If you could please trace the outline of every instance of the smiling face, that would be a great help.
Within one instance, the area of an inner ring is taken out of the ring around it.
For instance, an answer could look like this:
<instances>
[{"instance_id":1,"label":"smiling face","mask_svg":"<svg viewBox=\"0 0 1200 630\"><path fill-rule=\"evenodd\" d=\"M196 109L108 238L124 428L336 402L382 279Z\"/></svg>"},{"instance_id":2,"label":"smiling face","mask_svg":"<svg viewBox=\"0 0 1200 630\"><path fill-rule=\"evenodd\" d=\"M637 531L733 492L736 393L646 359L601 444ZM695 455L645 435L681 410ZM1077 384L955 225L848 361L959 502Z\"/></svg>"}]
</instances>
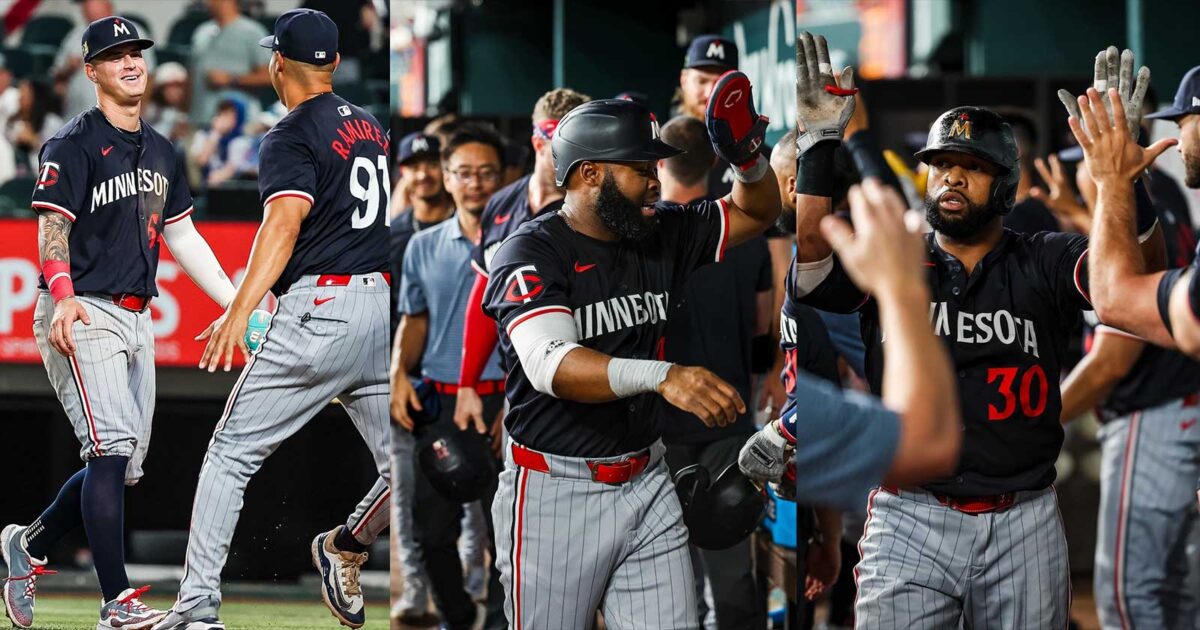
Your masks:
<instances>
[{"instance_id":1,"label":"smiling face","mask_svg":"<svg viewBox=\"0 0 1200 630\"><path fill-rule=\"evenodd\" d=\"M443 163L443 179L446 190L451 194L457 208L477 216L481 215L486 203L499 186L501 171L501 157L491 145L475 142L468 142L459 146Z\"/></svg>"},{"instance_id":2,"label":"smiling face","mask_svg":"<svg viewBox=\"0 0 1200 630\"><path fill-rule=\"evenodd\" d=\"M140 45L134 42L113 47L96 56L86 65L88 78L96 84L100 92L121 104L129 104L139 102L144 95L147 87L147 69Z\"/></svg>"},{"instance_id":3,"label":"smiling face","mask_svg":"<svg viewBox=\"0 0 1200 630\"><path fill-rule=\"evenodd\" d=\"M624 162L596 163L584 162L580 169L596 168L599 181L595 198L595 209L602 224L610 231L625 240L641 240L651 235L657 228L658 222L654 206L661 198L661 184L658 175L656 162Z\"/></svg>"},{"instance_id":4,"label":"smiling face","mask_svg":"<svg viewBox=\"0 0 1200 630\"><path fill-rule=\"evenodd\" d=\"M680 82L682 101L683 113L704 120L709 96L716 82L723 73L721 69L716 67L699 67L681 69Z\"/></svg>"},{"instance_id":5,"label":"smiling face","mask_svg":"<svg viewBox=\"0 0 1200 630\"><path fill-rule=\"evenodd\" d=\"M434 201L445 193L441 162L434 156L423 159L411 159L406 163L399 166L402 179L408 182L410 194L417 198L430 202Z\"/></svg>"},{"instance_id":6,"label":"smiling face","mask_svg":"<svg viewBox=\"0 0 1200 630\"><path fill-rule=\"evenodd\" d=\"M994 219L998 218L990 198L993 181L999 173L998 167L987 161L965 153L945 152L934 154L928 161L929 168L927 190L925 199L927 220L936 231L956 239L968 239L978 234Z\"/></svg>"}]
</instances>

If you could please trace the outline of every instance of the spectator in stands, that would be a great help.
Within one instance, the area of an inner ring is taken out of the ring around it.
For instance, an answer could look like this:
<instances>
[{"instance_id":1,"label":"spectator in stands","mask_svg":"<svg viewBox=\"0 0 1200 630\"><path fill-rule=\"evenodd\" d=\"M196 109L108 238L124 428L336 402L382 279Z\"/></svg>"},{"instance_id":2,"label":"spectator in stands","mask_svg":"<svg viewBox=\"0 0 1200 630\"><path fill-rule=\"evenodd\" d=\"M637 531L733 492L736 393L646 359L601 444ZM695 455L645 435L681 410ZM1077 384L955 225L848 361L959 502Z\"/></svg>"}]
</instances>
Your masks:
<instances>
[{"instance_id":1,"label":"spectator in stands","mask_svg":"<svg viewBox=\"0 0 1200 630\"><path fill-rule=\"evenodd\" d=\"M7 61L4 55L0 52L0 131L7 128L9 119L17 113L20 99L19 90L13 84L13 75L7 65ZM5 182L13 178L16 173L16 164L13 146L8 140L5 134L0 134L0 183Z\"/></svg>"},{"instance_id":2,"label":"spectator in stands","mask_svg":"<svg viewBox=\"0 0 1200 630\"><path fill-rule=\"evenodd\" d=\"M91 108L96 102L95 86L86 76L82 69L82 34L87 25L94 21L117 13L111 0L73 0L79 5L82 21L65 38L61 44L55 63L54 79L61 89L64 100L62 112L64 118L69 119ZM148 70L152 71L155 67L154 49L146 49L142 52ZM146 36L150 33L146 26L134 20L129 20L139 32Z\"/></svg>"},{"instance_id":3,"label":"spectator in stands","mask_svg":"<svg viewBox=\"0 0 1200 630\"><path fill-rule=\"evenodd\" d=\"M372 36L383 31L382 20L373 0L305 0L301 7L322 11L329 15L339 28L339 52L341 56L341 62L335 75L335 82L357 81L364 78L362 60L369 53L373 43L386 41L386 39Z\"/></svg>"},{"instance_id":4,"label":"spectator in stands","mask_svg":"<svg viewBox=\"0 0 1200 630\"><path fill-rule=\"evenodd\" d=\"M259 171L259 152L263 140L266 134L287 112L286 107L279 103L249 119L242 134L231 141L229 145L227 166L232 170L232 177L236 179L256 179Z\"/></svg>"},{"instance_id":5,"label":"spectator in stands","mask_svg":"<svg viewBox=\"0 0 1200 630\"><path fill-rule=\"evenodd\" d=\"M167 62L158 67L154 74L154 81L149 104L144 110L143 119L178 146L189 135L190 125L187 117L189 108L188 83L188 73L184 66L176 62Z\"/></svg>"},{"instance_id":6,"label":"spectator in stands","mask_svg":"<svg viewBox=\"0 0 1200 630\"><path fill-rule=\"evenodd\" d=\"M45 139L54 135L64 124L62 117L57 113L60 108L59 100L51 83L42 80L24 79L19 84L19 104L17 112L9 120L5 130L5 135L15 150L16 176L33 176L38 172L38 153Z\"/></svg>"},{"instance_id":7,"label":"spectator in stands","mask_svg":"<svg viewBox=\"0 0 1200 630\"><path fill-rule=\"evenodd\" d=\"M258 41L269 34L257 21L241 15L237 0L206 0L212 19L198 26L193 36L191 69L192 93L191 122L196 129L206 126L216 112L217 104L239 91L244 95L251 90L270 86L269 64L270 51L258 45Z\"/></svg>"},{"instance_id":8,"label":"spectator in stands","mask_svg":"<svg viewBox=\"0 0 1200 630\"><path fill-rule=\"evenodd\" d=\"M203 180L208 187L216 186L231 178L236 173L236 165L230 161L230 144L239 136L246 118L246 110L244 104L234 99L225 99L216 106L216 112L208 129L198 131L192 143L190 154L191 161L199 167Z\"/></svg>"}]
</instances>

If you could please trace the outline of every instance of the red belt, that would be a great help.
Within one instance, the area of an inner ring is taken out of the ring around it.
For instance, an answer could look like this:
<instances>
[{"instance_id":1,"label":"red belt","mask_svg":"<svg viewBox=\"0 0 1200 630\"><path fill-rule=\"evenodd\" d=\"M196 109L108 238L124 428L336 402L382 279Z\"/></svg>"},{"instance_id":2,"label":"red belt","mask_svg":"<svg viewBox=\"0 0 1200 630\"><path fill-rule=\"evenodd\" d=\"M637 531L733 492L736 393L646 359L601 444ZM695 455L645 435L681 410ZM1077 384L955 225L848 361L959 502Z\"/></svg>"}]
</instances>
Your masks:
<instances>
[{"instance_id":1,"label":"red belt","mask_svg":"<svg viewBox=\"0 0 1200 630\"><path fill-rule=\"evenodd\" d=\"M354 276L350 275L326 274L318 277L316 286L320 287L333 286L348 286ZM390 273L381 273L386 284L390 285Z\"/></svg>"},{"instance_id":2,"label":"red belt","mask_svg":"<svg viewBox=\"0 0 1200 630\"><path fill-rule=\"evenodd\" d=\"M485 380L477 383L473 388L479 396L483 396L498 393L503 393L505 390L505 384L503 380ZM460 388L458 384L431 381L437 393L452 395L456 394Z\"/></svg>"},{"instance_id":3,"label":"red belt","mask_svg":"<svg viewBox=\"0 0 1200 630\"><path fill-rule=\"evenodd\" d=\"M620 484L628 482L645 470L651 455L647 452L614 462L606 462L586 461L591 472L593 481L609 484ZM514 443L512 447L513 460L518 466L544 473L550 473L549 465L542 454Z\"/></svg>"},{"instance_id":4,"label":"red belt","mask_svg":"<svg viewBox=\"0 0 1200 630\"><path fill-rule=\"evenodd\" d=\"M127 293L116 294L98 293L85 293L84 295L95 297L111 301L115 305L125 310L139 313L144 312L150 302L151 298Z\"/></svg>"},{"instance_id":5,"label":"red belt","mask_svg":"<svg viewBox=\"0 0 1200 630\"><path fill-rule=\"evenodd\" d=\"M1015 491L996 495L969 497L952 497L936 493L929 493L942 505L963 513L971 515L1001 511L1009 508L1015 503L1016 495ZM880 485L881 489L899 497L899 489L894 486Z\"/></svg>"}]
</instances>

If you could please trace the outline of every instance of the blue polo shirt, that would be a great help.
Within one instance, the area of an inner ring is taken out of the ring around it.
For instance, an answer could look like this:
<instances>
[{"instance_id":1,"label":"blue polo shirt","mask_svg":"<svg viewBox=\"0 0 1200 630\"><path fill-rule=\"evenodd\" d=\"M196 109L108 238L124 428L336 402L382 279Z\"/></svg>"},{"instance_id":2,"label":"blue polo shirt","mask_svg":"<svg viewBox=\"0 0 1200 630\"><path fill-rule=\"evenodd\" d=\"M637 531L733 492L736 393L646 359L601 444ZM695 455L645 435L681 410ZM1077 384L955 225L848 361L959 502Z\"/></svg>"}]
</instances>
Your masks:
<instances>
[{"instance_id":1,"label":"blue polo shirt","mask_svg":"<svg viewBox=\"0 0 1200 630\"><path fill-rule=\"evenodd\" d=\"M795 402L782 412L785 420L795 417L797 444L796 465L798 502L856 511L862 509L864 498L870 488L879 484L891 466L899 442L900 426L897 414L886 408L878 398L850 390L840 390L832 384L800 371L796 376Z\"/></svg>"},{"instance_id":2,"label":"blue polo shirt","mask_svg":"<svg viewBox=\"0 0 1200 630\"><path fill-rule=\"evenodd\" d=\"M464 235L456 215L413 236L404 255L398 312L413 315L428 313L429 323L421 364L422 375L432 380L447 383L457 383L462 360L464 319L468 298L476 276L470 265L473 242ZM501 380L505 375L500 366L498 351L494 351L489 359L482 376L483 380Z\"/></svg>"}]
</instances>

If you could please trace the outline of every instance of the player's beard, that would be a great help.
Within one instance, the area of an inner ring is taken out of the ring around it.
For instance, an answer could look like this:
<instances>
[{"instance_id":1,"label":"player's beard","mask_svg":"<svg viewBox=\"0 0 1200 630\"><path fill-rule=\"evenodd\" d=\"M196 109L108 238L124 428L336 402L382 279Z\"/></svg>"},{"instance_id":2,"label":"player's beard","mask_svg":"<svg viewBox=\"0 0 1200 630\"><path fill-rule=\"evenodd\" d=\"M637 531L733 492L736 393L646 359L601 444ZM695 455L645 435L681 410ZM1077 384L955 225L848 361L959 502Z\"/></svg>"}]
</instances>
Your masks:
<instances>
[{"instance_id":1,"label":"player's beard","mask_svg":"<svg viewBox=\"0 0 1200 630\"><path fill-rule=\"evenodd\" d=\"M930 198L928 192L924 200L927 220L935 231L957 241L971 241L983 231L997 215L994 209L990 203L981 205L968 200L965 194L960 193L966 205L966 209L960 213L960 217L950 218L943 214L939 206L940 192L938 198Z\"/></svg>"},{"instance_id":2,"label":"player's beard","mask_svg":"<svg viewBox=\"0 0 1200 630\"><path fill-rule=\"evenodd\" d=\"M1185 168L1185 185L1190 189L1196 189L1200 188L1200 151L1192 153L1184 152L1182 158Z\"/></svg>"},{"instance_id":3,"label":"player's beard","mask_svg":"<svg viewBox=\"0 0 1200 630\"><path fill-rule=\"evenodd\" d=\"M642 215L642 205L637 201L628 199L619 189L611 172L607 171L602 182L596 202L597 212L602 224L609 230L624 240L640 241L654 233L658 225L658 216L646 217Z\"/></svg>"},{"instance_id":4,"label":"player's beard","mask_svg":"<svg viewBox=\"0 0 1200 630\"><path fill-rule=\"evenodd\" d=\"M797 223L796 216L796 208L789 209L785 203L782 211L776 222L776 227L786 234L794 236L796 233L796 227Z\"/></svg>"}]
</instances>

